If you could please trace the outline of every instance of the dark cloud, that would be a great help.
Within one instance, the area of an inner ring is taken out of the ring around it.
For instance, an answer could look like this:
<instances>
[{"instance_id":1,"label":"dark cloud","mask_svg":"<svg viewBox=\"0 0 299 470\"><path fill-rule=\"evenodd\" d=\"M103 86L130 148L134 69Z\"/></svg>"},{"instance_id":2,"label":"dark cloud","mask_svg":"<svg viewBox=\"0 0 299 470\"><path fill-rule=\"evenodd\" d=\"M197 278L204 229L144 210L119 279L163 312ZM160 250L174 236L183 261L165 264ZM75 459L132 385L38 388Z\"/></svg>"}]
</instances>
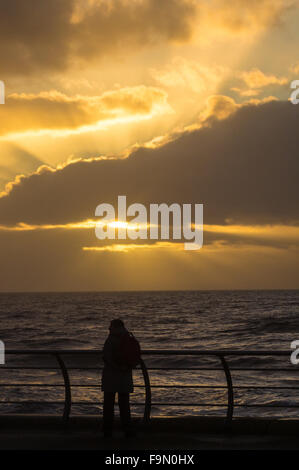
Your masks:
<instances>
[{"instance_id":1,"label":"dark cloud","mask_svg":"<svg viewBox=\"0 0 299 470\"><path fill-rule=\"evenodd\" d=\"M223 0L204 1L190 0L111 0L99 0L91 2L83 0L0 0L0 54L1 58L0 69L1 78L11 75L20 75L38 72L59 71L74 63L106 57L116 53L128 54L145 46L191 39L193 28L204 26L214 30L228 31L237 34L256 31L271 26L282 23L286 12L297 4L297 1L287 0L237 0L230 2Z\"/></svg>"},{"instance_id":2,"label":"dark cloud","mask_svg":"<svg viewBox=\"0 0 299 470\"><path fill-rule=\"evenodd\" d=\"M68 60L70 49L70 44L69 39L71 38L72 28L70 21L73 9L73 0L1 0L0 5L0 58L1 56L0 68L1 76L5 76L9 74L27 74L40 69L59 69L63 68Z\"/></svg>"},{"instance_id":3,"label":"dark cloud","mask_svg":"<svg viewBox=\"0 0 299 470\"><path fill-rule=\"evenodd\" d=\"M127 195L129 204L133 202L148 203L204 203L204 223L222 224L229 220L235 223L298 223L298 185L299 164L298 159L298 130L299 108L287 102L275 101L263 104L243 106L225 120L211 122L208 127L184 133L174 140L158 148L141 148L132 153L126 160L80 161L55 171L46 169L29 177L24 177L16 184L8 195L0 199L0 225L14 225L20 222L31 224L62 224L92 218L97 205L104 202L116 204L117 195Z\"/></svg>"},{"instance_id":4,"label":"dark cloud","mask_svg":"<svg viewBox=\"0 0 299 470\"><path fill-rule=\"evenodd\" d=\"M113 4L105 2L96 3L93 8L88 9L82 20L76 25L76 33L80 39L76 45L79 55L86 58L106 54L111 50L126 47L135 46L139 47L143 44L154 44L160 41L185 40L189 38L191 33L191 21L194 17L196 1L190 0L154 0L132 1L114 0Z\"/></svg>"},{"instance_id":5,"label":"dark cloud","mask_svg":"<svg viewBox=\"0 0 299 470\"><path fill-rule=\"evenodd\" d=\"M47 71L60 70L68 66L70 61L77 58L87 60L97 57L102 57L114 51L121 50L128 53L132 47L140 48L148 44L155 44L161 41L185 40L191 35L191 22L194 17L196 1L190 0L152 0L132 1L120 0L95 2L91 5L80 0L0 0L0 53L1 59L0 72L2 78L10 74L28 74L37 71Z\"/></svg>"}]
</instances>

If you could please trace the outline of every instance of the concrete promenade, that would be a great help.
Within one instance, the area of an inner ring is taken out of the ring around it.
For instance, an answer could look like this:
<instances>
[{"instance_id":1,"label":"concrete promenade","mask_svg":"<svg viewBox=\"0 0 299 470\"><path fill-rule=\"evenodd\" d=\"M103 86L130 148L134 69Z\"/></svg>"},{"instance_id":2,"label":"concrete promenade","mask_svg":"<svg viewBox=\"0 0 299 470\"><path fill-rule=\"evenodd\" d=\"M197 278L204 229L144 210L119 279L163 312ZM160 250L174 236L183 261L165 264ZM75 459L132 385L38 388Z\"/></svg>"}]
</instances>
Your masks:
<instances>
[{"instance_id":1,"label":"concrete promenade","mask_svg":"<svg viewBox=\"0 0 299 470\"><path fill-rule=\"evenodd\" d=\"M170 449L195 449L199 450L224 449L299 449L299 420L278 419L234 418L231 430L225 429L223 419L216 417L195 417L153 418L149 426L143 426L141 421L136 421L136 437L125 438L119 428L118 420L115 424L115 432L112 438L104 440L101 433L101 419L94 416L71 417L68 425L64 425L61 418L56 416L24 415L0 416L0 449L35 449L39 450L60 449L89 450L104 449L111 450L116 449L120 450L131 449L141 450Z\"/></svg>"}]
</instances>

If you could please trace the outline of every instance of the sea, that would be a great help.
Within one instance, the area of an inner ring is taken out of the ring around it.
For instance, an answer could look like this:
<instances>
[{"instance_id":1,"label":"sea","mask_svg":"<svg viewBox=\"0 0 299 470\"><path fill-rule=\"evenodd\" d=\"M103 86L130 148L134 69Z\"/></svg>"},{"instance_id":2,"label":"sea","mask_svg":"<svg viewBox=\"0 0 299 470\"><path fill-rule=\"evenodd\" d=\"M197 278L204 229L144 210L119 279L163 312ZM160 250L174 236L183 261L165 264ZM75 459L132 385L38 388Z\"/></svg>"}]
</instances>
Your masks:
<instances>
[{"instance_id":1,"label":"sea","mask_svg":"<svg viewBox=\"0 0 299 470\"><path fill-rule=\"evenodd\" d=\"M152 388L152 416L167 416L212 415L226 417L228 395L226 387L226 379L220 360L211 353L216 350L253 351L290 351L289 355L280 357L272 356L226 356L234 388L234 416L299 417L299 366L291 363L291 343L299 338L299 290L238 290L232 291L81 292L49 293L0 293L0 338L5 344L5 364L1 365L0 390L0 414L15 413L63 414L64 390L63 378L54 353L59 350L69 372L72 396L71 415L98 415L102 412L101 369L103 364L100 352L81 355L80 350L100 351L107 336L110 320L120 317L139 341L143 350L174 350L178 353L174 355L161 354L153 356L144 353L143 359L147 367ZM138 368L133 371L135 388L131 398L133 415L143 417L145 395L142 371ZM207 355L199 356L191 355L194 350L205 350ZM31 354L10 354L8 350L27 351ZM182 349L191 351L189 356L178 354ZM37 355L38 350L48 350L49 354ZM72 353L62 353L71 350L77 350Z\"/></svg>"}]
</instances>

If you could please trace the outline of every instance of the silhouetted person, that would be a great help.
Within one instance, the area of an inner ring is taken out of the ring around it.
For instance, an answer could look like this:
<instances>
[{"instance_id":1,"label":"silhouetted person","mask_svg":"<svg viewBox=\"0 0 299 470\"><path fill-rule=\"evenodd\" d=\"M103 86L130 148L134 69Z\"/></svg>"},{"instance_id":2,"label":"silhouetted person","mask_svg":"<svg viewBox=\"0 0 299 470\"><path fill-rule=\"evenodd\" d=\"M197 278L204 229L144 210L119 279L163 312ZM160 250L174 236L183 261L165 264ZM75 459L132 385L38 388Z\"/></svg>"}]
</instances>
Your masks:
<instances>
[{"instance_id":1,"label":"silhouetted person","mask_svg":"<svg viewBox=\"0 0 299 470\"><path fill-rule=\"evenodd\" d=\"M127 436L132 435L129 394L133 392L132 366L124 362L124 348L126 343L126 339L131 337L122 320L116 319L111 321L109 329L110 333L104 344L103 354L104 366L102 376L102 391L104 392L103 425L104 437L111 437L113 429L114 413L115 396L118 392L118 401L122 428Z\"/></svg>"}]
</instances>

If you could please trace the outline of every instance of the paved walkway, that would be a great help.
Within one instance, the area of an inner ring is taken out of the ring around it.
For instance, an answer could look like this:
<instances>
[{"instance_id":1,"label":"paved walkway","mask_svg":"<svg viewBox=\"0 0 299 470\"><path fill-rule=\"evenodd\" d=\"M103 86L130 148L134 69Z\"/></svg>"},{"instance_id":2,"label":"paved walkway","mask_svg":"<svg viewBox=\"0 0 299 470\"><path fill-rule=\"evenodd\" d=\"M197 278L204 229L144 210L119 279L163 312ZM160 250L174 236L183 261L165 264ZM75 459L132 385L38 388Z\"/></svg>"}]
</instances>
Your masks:
<instances>
[{"instance_id":1,"label":"paved walkway","mask_svg":"<svg viewBox=\"0 0 299 470\"><path fill-rule=\"evenodd\" d=\"M103 449L108 450L117 449L121 450L130 449L160 450L167 449L195 449L199 450L224 449L299 449L299 420L234 419L232 430L228 431L223 428L223 420L216 418L161 418L153 419L151 425L147 428L143 427L141 423L136 423L137 435L133 438L125 438L116 423L116 430L113 438L104 440L100 430L101 423L99 419L94 417L75 417L70 419L69 424L66 428L58 417L37 416L9 416L0 418L0 449Z\"/></svg>"}]
</instances>

